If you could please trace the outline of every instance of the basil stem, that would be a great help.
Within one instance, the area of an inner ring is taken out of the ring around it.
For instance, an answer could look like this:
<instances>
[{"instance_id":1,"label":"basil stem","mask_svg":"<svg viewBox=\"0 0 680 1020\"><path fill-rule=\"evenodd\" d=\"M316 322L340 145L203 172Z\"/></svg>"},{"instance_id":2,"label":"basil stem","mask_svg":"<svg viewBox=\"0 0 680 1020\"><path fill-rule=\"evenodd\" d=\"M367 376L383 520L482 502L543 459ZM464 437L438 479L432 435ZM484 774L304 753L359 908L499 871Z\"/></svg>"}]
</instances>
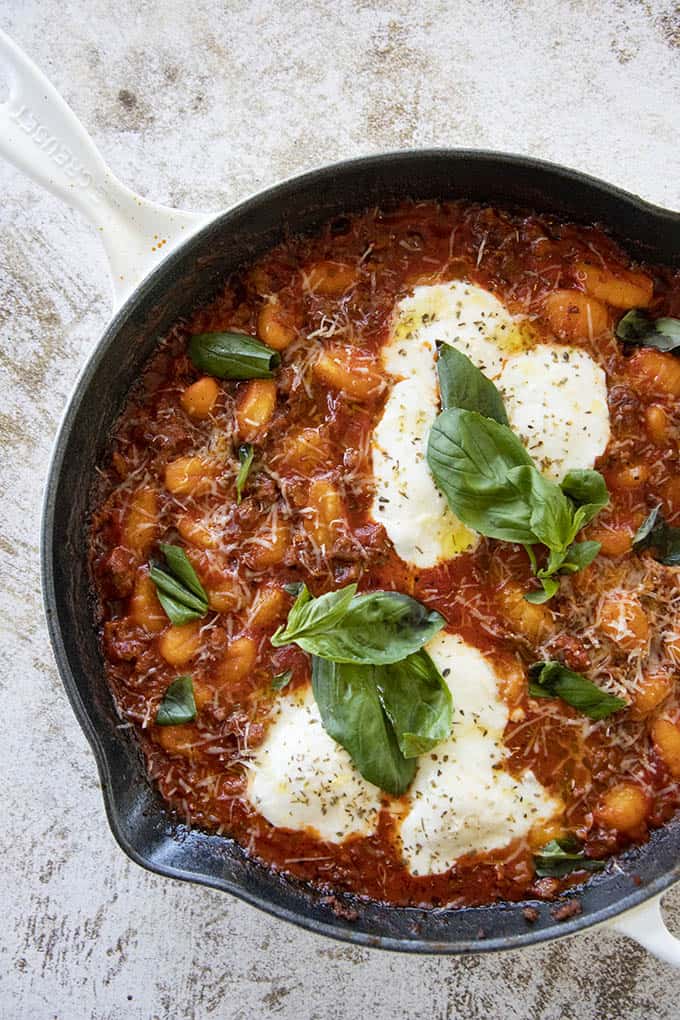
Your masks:
<instances>
[{"instance_id":1,"label":"basil stem","mask_svg":"<svg viewBox=\"0 0 680 1020\"><path fill-rule=\"evenodd\" d=\"M240 504L242 497L242 493L246 483L254 458L254 447L250 444L242 444L238 449L238 457L240 465L236 480L237 504Z\"/></svg>"}]
</instances>

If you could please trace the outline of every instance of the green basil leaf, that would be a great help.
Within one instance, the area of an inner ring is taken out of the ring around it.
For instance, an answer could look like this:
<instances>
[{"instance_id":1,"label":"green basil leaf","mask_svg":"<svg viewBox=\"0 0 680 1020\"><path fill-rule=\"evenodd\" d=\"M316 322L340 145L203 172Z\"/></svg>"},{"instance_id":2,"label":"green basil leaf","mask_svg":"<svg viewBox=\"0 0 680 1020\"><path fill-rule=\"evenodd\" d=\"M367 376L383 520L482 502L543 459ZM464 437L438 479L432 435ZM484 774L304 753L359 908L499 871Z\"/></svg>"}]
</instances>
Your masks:
<instances>
[{"instance_id":1,"label":"green basil leaf","mask_svg":"<svg viewBox=\"0 0 680 1020\"><path fill-rule=\"evenodd\" d=\"M192 677L188 675L179 677L168 686L155 718L156 724L162 726L182 724L193 721L196 717L196 706L194 697Z\"/></svg>"},{"instance_id":2,"label":"green basil leaf","mask_svg":"<svg viewBox=\"0 0 680 1020\"><path fill-rule=\"evenodd\" d=\"M633 539L632 544L633 549L640 550L647 548L652 544L652 535L665 525L665 521L663 517L661 504L658 504L649 514L645 520L638 529Z\"/></svg>"},{"instance_id":3,"label":"green basil leaf","mask_svg":"<svg viewBox=\"0 0 680 1020\"><path fill-rule=\"evenodd\" d=\"M428 442L427 459L434 480L458 518L469 527L488 537L524 544L534 544L536 540L530 521L533 508L516 488L508 482L508 472L517 467L532 466L532 461L519 440L509 428L472 411L453 408L439 414L431 430Z\"/></svg>"},{"instance_id":4,"label":"green basil leaf","mask_svg":"<svg viewBox=\"0 0 680 1020\"><path fill-rule=\"evenodd\" d=\"M605 866L605 861L586 858L580 842L573 837L569 836L563 838L552 840L538 851L534 856L534 861L536 872L539 877L563 877L573 871L578 870L584 870L593 872L602 870Z\"/></svg>"},{"instance_id":5,"label":"green basil leaf","mask_svg":"<svg viewBox=\"0 0 680 1020\"><path fill-rule=\"evenodd\" d=\"M533 697L558 697L579 710L593 720L599 720L627 706L627 702L604 691L582 675L569 669L555 660L536 663L529 668L529 694Z\"/></svg>"},{"instance_id":6,"label":"green basil leaf","mask_svg":"<svg viewBox=\"0 0 680 1020\"><path fill-rule=\"evenodd\" d=\"M246 483L254 458L254 447L250 444L242 444L238 449L238 457L240 465L236 480L237 504L240 504L242 497L242 493Z\"/></svg>"},{"instance_id":7,"label":"green basil leaf","mask_svg":"<svg viewBox=\"0 0 680 1020\"><path fill-rule=\"evenodd\" d=\"M201 618L206 615L209 607L207 594L182 548L161 542L160 546L170 572L166 571L154 564L150 566L150 577L156 587L159 602L173 625L179 626Z\"/></svg>"},{"instance_id":8,"label":"green basil leaf","mask_svg":"<svg viewBox=\"0 0 680 1020\"><path fill-rule=\"evenodd\" d=\"M530 508L530 526L536 540L553 550L562 552L569 537L572 523L571 505L559 486L542 475L535 467L531 465L514 468L507 472L507 480L518 492Z\"/></svg>"},{"instance_id":9,"label":"green basil leaf","mask_svg":"<svg viewBox=\"0 0 680 1020\"><path fill-rule=\"evenodd\" d=\"M548 601L555 595L559 588L559 581L555 578L547 576L543 577L539 575L539 579L542 585L542 589L529 592L524 595L524 599L531 604L542 604Z\"/></svg>"},{"instance_id":10,"label":"green basil leaf","mask_svg":"<svg viewBox=\"0 0 680 1020\"><path fill-rule=\"evenodd\" d=\"M302 641L331 630L339 623L346 614L357 589L357 584L352 584L342 589L314 598L304 583L290 612L286 624L280 626L271 638L272 645L278 647L295 642L304 647Z\"/></svg>"},{"instance_id":11,"label":"green basil leaf","mask_svg":"<svg viewBox=\"0 0 680 1020\"><path fill-rule=\"evenodd\" d=\"M182 601L169 595L159 587L157 585L157 596L162 607L171 622L174 626L180 626L203 617L207 611L205 607L201 609L193 609L189 607ZM153 570L150 572L152 579L158 585L157 579Z\"/></svg>"},{"instance_id":12,"label":"green basil leaf","mask_svg":"<svg viewBox=\"0 0 680 1020\"><path fill-rule=\"evenodd\" d=\"M561 571L567 573L574 573L583 569L587 566L595 559L599 552L601 547L601 543L596 541L589 540L571 544L566 551L564 559L560 566Z\"/></svg>"},{"instance_id":13,"label":"green basil leaf","mask_svg":"<svg viewBox=\"0 0 680 1020\"><path fill-rule=\"evenodd\" d=\"M149 571L151 579L156 586L158 599L166 614L174 625L180 625L205 616L208 608L208 604L196 596L170 575L157 566L152 566Z\"/></svg>"},{"instance_id":14,"label":"green basil leaf","mask_svg":"<svg viewBox=\"0 0 680 1020\"><path fill-rule=\"evenodd\" d=\"M598 505L601 509L609 503L609 495L604 477L597 471L590 469L576 469L567 473L560 485L563 492L579 505Z\"/></svg>"},{"instance_id":15,"label":"green basil leaf","mask_svg":"<svg viewBox=\"0 0 680 1020\"><path fill-rule=\"evenodd\" d=\"M376 670L376 679L380 700L396 734L400 749L406 758L413 758L429 751L437 744L450 736L452 724L452 697L448 686L425 649L422 649L399 662L393 663Z\"/></svg>"},{"instance_id":16,"label":"green basil leaf","mask_svg":"<svg viewBox=\"0 0 680 1020\"><path fill-rule=\"evenodd\" d=\"M407 595L389 591L377 591L355 595L356 585L349 600L331 603L332 616L325 615L327 611L316 605L320 599L305 603L302 616L293 606L284 630L279 628L271 641L276 646L293 641L308 653L337 662L350 662L358 664L384 664L396 662L417 651L444 626L445 621L441 615ZM342 606L340 616L335 608L336 603ZM313 615L314 623L310 625L309 620ZM326 601L330 596L322 596Z\"/></svg>"},{"instance_id":17,"label":"green basil leaf","mask_svg":"<svg viewBox=\"0 0 680 1020\"><path fill-rule=\"evenodd\" d=\"M473 363L466 355L453 347L444 344L439 347L437 365L440 389L442 409L457 408L475 411L503 425L509 424L501 395L495 386Z\"/></svg>"},{"instance_id":18,"label":"green basil leaf","mask_svg":"<svg viewBox=\"0 0 680 1020\"><path fill-rule=\"evenodd\" d=\"M394 731L381 703L375 679L376 666L346 663L340 664L314 657L312 661L312 686L324 728L334 740L347 750L360 773L367 780L393 796L402 796L413 779L417 765L415 758L405 758L401 751Z\"/></svg>"},{"instance_id":19,"label":"green basil leaf","mask_svg":"<svg viewBox=\"0 0 680 1020\"><path fill-rule=\"evenodd\" d=\"M680 528L668 525L664 518L659 504L650 513L636 533L632 545L634 550L638 552L650 548L656 551L655 558L664 565L673 566L680 565Z\"/></svg>"},{"instance_id":20,"label":"green basil leaf","mask_svg":"<svg viewBox=\"0 0 680 1020\"><path fill-rule=\"evenodd\" d=\"M271 684L272 690L280 691L286 687L292 678L292 670L289 669L273 676Z\"/></svg>"},{"instance_id":21,"label":"green basil leaf","mask_svg":"<svg viewBox=\"0 0 680 1020\"><path fill-rule=\"evenodd\" d=\"M207 605L208 596L183 548L160 542L160 546L171 574L199 599Z\"/></svg>"},{"instance_id":22,"label":"green basil leaf","mask_svg":"<svg viewBox=\"0 0 680 1020\"><path fill-rule=\"evenodd\" d=\"M627 343L654 348L663 352L673 352L680 349L680 319L669 317L653 319L644 311L640 309L632 309L621 318L616 328L616 334L617 338Z\"/></svg>"},{"instance_id":23,"label":"green basil leaf","mask_svg":"<svg viewBox=\"0 0 680 1020\"><path fill-rule=\"evenodd\" d=\"M303 582L288 582L283 585L283 590L288 594L294 597L298 596L304 587Z\"/></svg>"},{"instance_id":24,"label":"green basil leaf","mask_svg":"<svg viewBox=\"0 0 680 1020\"><path fill-rule=\"evenodd\" d=\"M224 379L240 380L273 378L274 372L280 364L280 355L262 342L244 334L229 332L216 332L195 335L191 338L188 349L190 358L196 367L207 374Z\"/></svg>"}]
</instances>

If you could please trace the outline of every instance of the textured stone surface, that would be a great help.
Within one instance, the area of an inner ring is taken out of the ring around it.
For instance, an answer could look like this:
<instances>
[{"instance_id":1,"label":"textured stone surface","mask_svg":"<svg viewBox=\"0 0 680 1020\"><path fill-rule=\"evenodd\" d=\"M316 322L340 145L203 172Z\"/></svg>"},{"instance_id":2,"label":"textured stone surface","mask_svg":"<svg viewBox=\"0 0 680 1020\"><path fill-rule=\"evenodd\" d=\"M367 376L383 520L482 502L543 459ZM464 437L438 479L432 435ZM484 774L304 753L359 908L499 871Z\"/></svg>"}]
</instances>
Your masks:
<instances>
[{"instance_id":1,"label":"textured stone surface","mask_svg":"<svg viewBox=\"0 0 680 1020\"><path fill-rule=\"evenodd\" d=\"M680 976L619 936L603 932L520 953L464 959L406 958L336 944L282 925L229 897L151 876L126 860L108 833L92 756L66 702L49 650L39 599L37 542L41 489L52 438L75 375L108 318L109 292L105 263L94 232L80 217L0 163L0 389L2 629L1 683L4 727L0 750L4 786L0 953L0 1013L9 1020L268 1018L523 1017L535 1020L612 1020L677 1016ZM321 162L379 149L435 144L499 148L554 159L600 175L663 205L680 208L680 9L671 2L464 2L460 0L213 3L141 0L2 0L0 22L43 68L81 116L117 174L149 197L191 208L217 209L278 178ZM680 889L666 898L670 924L680 932Z\"/></svg>"}]
</instances>

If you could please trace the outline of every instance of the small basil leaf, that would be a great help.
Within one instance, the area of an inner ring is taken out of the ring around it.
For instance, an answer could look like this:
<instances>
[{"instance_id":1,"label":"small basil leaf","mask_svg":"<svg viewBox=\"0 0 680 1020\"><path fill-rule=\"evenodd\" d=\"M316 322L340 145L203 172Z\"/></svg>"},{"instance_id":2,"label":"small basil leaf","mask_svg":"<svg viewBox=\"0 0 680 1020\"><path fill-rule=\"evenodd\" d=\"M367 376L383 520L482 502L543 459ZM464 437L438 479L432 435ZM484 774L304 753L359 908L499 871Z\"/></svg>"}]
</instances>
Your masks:
<instances>
[{"instance_id":1,"label":"small basil leaf","mask_svg":"<svg viewBox=\"0 0 680 1020\"><path fill-rule=\"evenodd\" d=\"M405 758L401 751L394 731L381 703L375 679L376 667L368 665L340 664L314 657L312 661L312 686L324 728L334 740L347 750L360 773L365 779L393 796L402 796L413 779L417 765L415 758Z\"/></svg>"},{"instance_id":2,"label":"small basil leaf","mask_svg":"<svg viewBox=\"0 0 680 1020\"><path fill-rule=\"evenodd\" d=\"M579 710L593 720L599 720L627 706L627 702L604 691L582 675L569 669L555 660L536 663L529 668L529 694L533 697L558 697Z\"/></svg>"},{"instance_id":3,"label":"small basil leaf","mask_svg":"<svg viewBox=\"0 0 680 1020\"><path fill-rule=\"evenodd\" d=\"M162 726L182 724L193 721L196 717L196 706L194 697L192 677L188 675L179 677L168 686L155 718L156 724Z\"/></svg>"},{"instance_id":4,"label":"small basil leaf","mask_svg":"<svg viewBox=\"0 0 680 1020\"><path fill-rule=\"evenodd\" d=\"M271 684L272 690L279 691L285 688L292 678L292 670L289 669L273 676Z\"/></svg>"},{"instance_id":5,"label":"small basil leaf","mask_svg":"<svg viewBox=\"0 0 680 1020\"><path fill-rule=\"evenodd\" d=\"M593 872L602 870L605 866L605 862L585 857L581 844L574 837L565 837L560 839L551 840L534 855L534 861L536 872L539 877L563 877L573 871L578 870L584 870Z\"/></svg>"},{"instance_id":6,"label":"small basil leaf","mask_svg":"<svg viewBox=\"0 0 680 1020\"><path fill-rule=\"evenodd\" d=\"M648 548L656 550L655 559L664 565L673 566L680 565L680 528L668 525L665 520L660 505L653 509L635 534L633 541L633 549L638 552Z\"/></svg>"},{"instance_id":7,"label":"small basil leaf","mask_svg":"<svg viewBox=\"0 0 680 1020\"><path fill-rule=\"evenodd\" d=\"M207 605L208 596L183 548L160 542L160 546L171 574L199 599Z\"/></svg>"},{"instance_id":8,"label":"small basil leaf","mask_svg":"<svg viewBox=\"0 0 680 1020\"><path fill-rule=\"evenodd\" d=\"M599 552L601 547L601 543L596 541L589 540L571 544L566 551L564 559L560 566L561 571L567 573L574 573L583 569L587 566L595 559Z\"/></svg>"},{"instance_id":9,"label":"small basil leaf","mask_svg":"<svg viewBox=\"0 0 680 1020\"><path fill-rule=\"evenodd\" d=\"M189 342L189 355L194 365L202 371L218 378L238 380L273 378L275 369L280 365L280 355L257 339L244 334L228 332L217 332L194 335Z\"/></svg>"},{"instance_id":10,"label":"small basil leaf","mask_svg":"<svg viewBox=\"0 0 680 1020\"><path fill-rule=\"evenodd\" d=\"M442 409L459 408L477 412L503 425L509 424L501 395L495 386L473 363L467 356L453 347L445 344L439 347L437 366L440 389Z\"/></svg>"},{"instance_id":11,"label":"small basil leaf","mask_svg":"<svg viewBox=\"0 0 680 1020\"><path fill-rule=\"evenodd\" d=\"M238 457L240 465L236 480L237 504L240 504L242 497L242 493L246 483L252 464L254 457L254 447L250 444L242 444L238 449Z\"/></svg>"},{"instance_id":12,"label":"small basil leaf","mask_svg":"<svg viewBox=\"0 0 680 1020\"><path fill-rule=\"evenodd\" d=\"M289 614L286 624L279 627L270 640L275 647L295 642L304 647L303 640L313 638L317 635L333 630L346 614L357 589L357 584L352 584L342 589L327 593L317 598L313 598L307 587L303 585Z\"/></svg>"},{"instance_id":13,"label":"small basil leaf","mask_svg":"<svg viewBox=\"0 0 680 1020\"><path fill-rule=\"evenodd\" d=\"M199 598L173 577L165 571L154 565L149 570L151 579L156 586L159 599L163 596L174 602L179 603L187 610L196 614L196 618L204 615L207 611L207 602Z\"/></svg>"},{"instance_id":14,"label":"small basil leaf","mask_svg":"<svg viewBox=\"0 0 680 1020\"><path fill-rule=\"evenodd\" d=\"M530 526L536 540L547 546L550 550L563 551L569 535L572 522L571 505L559 486L542 475L532 465L513 468L507 474L508 481L522 497L530 508Z\"/></svg>"},{"instance_id":15,"label":"small basil leaf","mask_svg":"<svg viewBox=\"0 0 680 1020\"><path fill-rule=\"evenodd\" d=\"M430 432L427 451L427 460L435 482L446 498L453 512L467 526L489 537L525 544L535 544L536 538L530 524L532 508L522 494L507 481L508 472L513 468L532 465L532 461L519 440L510 429L475 412L453 408L439 414Z\"/></svg>"},{"instance_id":16,"label":"small basil leaf","mask_svg":"<svg viewBox=\"0 0 680 1020\"><path fill-rule=\"evenodd\" d=\"M381 703L395 731L401 751L406 758L412 758L427 752L440 742L450 736L452 724L452 697L448 686L425 650L422 649L401 661L384 666L376 671L376 680Z\"/></svg>"},{"instance_id":17,"label":"small basil leaf","mask_svg":"<svg viewBox=\"0 0 680 1020\"><path fill-rule=\"evenodd\" d=\"M304 585L302 582L288 582L283 585L283 590L288 594L294 597L297 597L303 589Z\"/></svg>"},{"instance_id":18,"label":"small basil leaf","mask_svg":"<svg viewBox=\"0 0 680 1020\"><path fill-rule=\"evenodd\" d=\"M632 544L633 548L637 550L647 548L651 543L652 536L659 528L664 526L665 522L663 517L661 504L658 504L649 514L645 520L638 529L633 539Z\"/></svg>"},{"instance_id":19,"label":"small basil leaf","mask_svg":"<svg viewBox=\"0 0 680 1020\"><path fill-rule=\"evenodd\" d=\"M293 629L291 618L295 610L294 605L284 632L275 634L272 643L276 645L293 641L310 654L337 662L350 662L358 664L384 664L396 662L417 651L444 626L445 621L441 615L407 595L388 591L375 591L354 596L340 618L325 618L318 621L312 630L306 624L303 630L299 623Z\"/></svg>"},{"instance_id":20,"label":"small basil leaf","mask_svg":"<svg viewBox=\"0 0 680 1020\"><path fill-rule=\"evenodd\" d=\"M621 318L616 328L616 334L617 338L627 343L643 346L651 347L663 352L673 352L680 349L680 319L669 317L653 319L644 311L640 309L632 309Z\"/></svg>"},{"instance_id":21,"label":"small basil leaf","mask_svg":"<svg viewBox=\"0 0 680 1020\"><path fill-rule=\"evenodd\" d=\"M604 477L597 471L590 469L577 469L567 473L560 485L563 492L579 505L597 505L601 509L609 503L609 495Z\"/></svg>"},{"instance_id":22,"label":"small basil leaf","mask_svg":"<svg viewBox=\"0 0 680 1020\"><path fill-rule=\"evenodd\" d=\"M205 608L198 610L190 608L182 601L172 597L158 587L157 590L157 596L160 603L171 623L175 626L180 626L198 619L202 618L206 612Z\"/></svg>"},{"instance_id":23,"label":"small basil leaf","mask_svg":"<svg viewBox=\"0 0 680 1020\"><path fill-rule=\"evenodd\" d=\"M542 604L547 602L555 595L559 588L559 582L556 578L546 577L538 577L542 585L542 589L528 592L524 595L524 599L531 604Z\"/></svg>"}]
</instances>

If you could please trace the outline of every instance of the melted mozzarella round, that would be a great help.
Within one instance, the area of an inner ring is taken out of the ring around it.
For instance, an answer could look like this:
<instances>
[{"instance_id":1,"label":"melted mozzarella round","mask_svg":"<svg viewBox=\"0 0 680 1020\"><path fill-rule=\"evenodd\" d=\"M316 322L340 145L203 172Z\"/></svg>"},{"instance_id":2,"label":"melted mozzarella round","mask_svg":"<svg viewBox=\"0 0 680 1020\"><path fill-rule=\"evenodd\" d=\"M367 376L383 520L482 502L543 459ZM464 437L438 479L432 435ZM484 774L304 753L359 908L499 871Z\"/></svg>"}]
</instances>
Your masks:
<instances>
[{"instance_id":1,"label":"melted mozzarella round","mask_svg":"<svg viewBox=\"0 0 680 1020\"><path fill-rule=\"evenodd\" d=\"M541 470L556 481L575 468L591 468L610 440L605 374L584 350L556 345L537 345L529 323L513 317L494 295L470 283L456 282L418 287L396 306L389 338L382 351L383 366L396 380L371 441L375 493L371 510L373 519L384 526L399 558L420 569L435 566L475 546L479 537L457 519L434 483L425 458L429 433L440 408L436 364L436 342L455 345L502 390L511 428L518 434Z\"/></svg>"},{"instance_id":2,"label":"melted mozzarella round","mask_svg":"<svg viewBox=\"0 0 680 1020\"><path fill-rule=\"evenodd\" d=\"M278 700L275 713L263 743L254 753L250 765L247 796L254 808L274 826L309 831L326 841L338 843L355 834L368 835L375 830L380 809L380 791L360 775L347 752L329 736L323 728L312 690L309 686L305 691L284 695Z\"/></svg>"},{"instance_id":3,"label":"melted mozzarella round","mask_svg":"<svg viewBox=\"0 0 680 1020\"><path fill-rule=\"evenodd\" d=\"M477 536L458 520L449 508L446 500L434 484L426 459L428 435L439 410L434 374L431 369L429 379L421 383L409 379L401 381L393 387L382 417L374 432L372 442L373 468L376 487L372 510L373 518L383 525L400 558L419 567L434 566L438 561L452 558L477 543Z\"/></svg>"},{"instance_id":4,"label":"melted mozzarella round","mask_svg":"<svg viewBox=\"0 0 680 1020\"><path fill-rule=\"evenodd\" d=\"M497 675L480 652L455 635L439 634L426 648L449 685L454 703L453 736L419 759L417 773L408 794L410 807L401 824L400 833L404 861L410 872L419 875L442 873L450 868L460 856L473 852L485 852L505 846L516 838L526 835L535 822L549 819L562 810L562 805L548 794L529 770L517 779L503 768L508 753L503 743L503 732L508 719L508 708L498 694Z\"/></svg>"},{"instance_id":5,"label":"melted mozzarella round","mask_svg":"<svg viewBox=\"0 0 680 1020\"><path fill-rule=\"evenodd\" d=\"M559 482L569 470L591 468L608 445L610 433L605 372L581 349L556 345L541 345L508 360L496 382L504 400L510 424L543 474Z\"/></svg>"}]
</instances>

